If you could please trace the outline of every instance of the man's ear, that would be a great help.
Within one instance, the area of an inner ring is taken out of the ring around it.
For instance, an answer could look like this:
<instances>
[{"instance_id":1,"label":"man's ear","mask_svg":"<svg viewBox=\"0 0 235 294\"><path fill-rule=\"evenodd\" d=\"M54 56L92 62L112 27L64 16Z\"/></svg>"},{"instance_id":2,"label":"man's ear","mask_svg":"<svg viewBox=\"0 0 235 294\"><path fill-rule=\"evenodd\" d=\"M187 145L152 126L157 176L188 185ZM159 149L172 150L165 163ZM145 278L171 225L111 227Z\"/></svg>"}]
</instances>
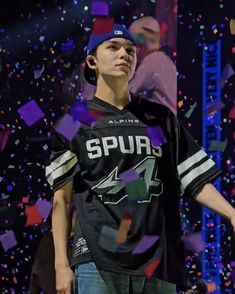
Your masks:
<instances>
[{"instance_id":1,"label":"man's ear","mask_svg":"<svg viewBox=\"0 0 235 294\"><path fill-rule=\"evenodd\" d=\"M95 70L96 68L97 70L96 60L94 56L92 55L88 55L86 58L86 62L89 67L90 68Z\"/></svg>"}]
</instances>

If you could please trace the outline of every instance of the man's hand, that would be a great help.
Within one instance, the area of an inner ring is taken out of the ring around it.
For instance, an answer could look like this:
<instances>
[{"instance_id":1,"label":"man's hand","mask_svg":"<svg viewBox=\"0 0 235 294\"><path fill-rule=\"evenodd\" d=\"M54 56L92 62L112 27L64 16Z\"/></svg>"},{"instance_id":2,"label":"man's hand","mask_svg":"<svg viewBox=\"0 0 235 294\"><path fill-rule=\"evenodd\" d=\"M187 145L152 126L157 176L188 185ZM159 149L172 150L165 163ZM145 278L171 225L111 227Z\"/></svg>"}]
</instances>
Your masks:
<instances>
[{"instance_id":1,"label":"man's hand","mask_svg":"<svg viewBox=\"0 0 235 294\"><path fill-rule=\"evenodd\" d=\"M74 273L73 272L69 266L60 266L56 268L56 290L58 294L71 294L72 292L72 285Z\"/></svg>"}]
</instances>

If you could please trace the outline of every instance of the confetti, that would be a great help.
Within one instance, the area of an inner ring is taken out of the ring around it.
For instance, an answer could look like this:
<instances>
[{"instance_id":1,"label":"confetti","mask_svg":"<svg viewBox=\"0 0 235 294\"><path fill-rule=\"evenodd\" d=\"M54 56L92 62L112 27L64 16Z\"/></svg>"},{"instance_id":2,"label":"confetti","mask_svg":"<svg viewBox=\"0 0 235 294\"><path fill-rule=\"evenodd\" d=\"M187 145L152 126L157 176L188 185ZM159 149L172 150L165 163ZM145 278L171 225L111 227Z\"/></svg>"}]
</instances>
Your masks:
<instances>
[{"instance_id":1,"label":"confetti","mask_svg":"<svg viewBox=\"0 0 235 294\"><path fill-rule=\"evenodd\" d=\"M130 217L126 217L124 216L120 224L118 232L116 237L116 241L118 244L122 244L126 242L127 236L130 229L131 223L132 223L132 219Z\"/></svg>"},{"instance_id":2,"label":"confetti","mask_svg":"<svg viewBox=\"0 0 235 294\"><path fill-rule=\"evenodd\" d=\"M97 19L94 23L92 33L92 35L100 35L112 32L114 24L114 18L110 17L110 18Z\"/></svg>"},{"instance_id":3,"label":"confetti","mask_svg":"<svg viewBox=\"0 0 235 294\"><path fill-rule=\"evenodd\" d=\"M235 35L235 19L231 19L230 22L230 31L231 35Z\"/></svg>"},{"instance_id":4,"label":"confetti","mask_svg":"<svg viewBox=\"0 0 235 294\"><path fill-rule=\"evenodd\" d=\"M27 217L27 221L26 226L30 226L41 223L42 221L42 217L36 205L32 205L34 206L30 206L25 209L25 213Z\"/></svg>"},{"instance_id":5,"label":"confetti","mask_svg":"<svg viewBox=\"0 0 235 294\"><path fill-rule=\"evenodd\" d=\"M119 177L124 183L131 182L139 179L140 178L136 171L134 169L130 169L120 174Z\"/></svg>"},{"instance_id":6,"label":"confetti","mask_svg":"<svg viewBox=\"0 0 235 294\"><path fill-rule=\"evenodd\" d=\"M116 239L118 232L118 231L114 229L107 226L103 226L100 234L99 237L98 243L100 247L106 250L111 252L115 252L117 249L119 245L116 243Z\"/></svg>"},{"instance_id":7,"label":"confetti","mask_svg":"<svg viewBox=\"0 0 235 294\"><path fill-rule=\"evenodd\" d=\"M221 76L220 80L220 84L221 88L223 88L229 79L230 77L234 75L234 71L231 65L229 64L227 64L224 69Z\"/></svg>"},{"instance_id":8,"label":"confetti","mask_svg":"<svg viewBox=\"0 0 235 294\"><path fill-rule=\"evenodd\" d=\"M149 264L145 270L146 277L149 279L150 278L151 278L154 272L160 263L160 259L157 259L155 260L151 263Z\"/></svg>"},{"instance_id":9,"label":"confetti","mask_svg":"<svg viewBox=\"0 0 235 294\"><path fill-rule=\"evenodd\" d=\"M99 113L90 111L87 108L87 102L85 101L83 101L73 105L71 109L71 113L74 120L74 121L78 121L94 127L97 119L99 117Z\"/></svg>"},{"instance_id":10,"label":"confetti","mask_svg":"<svg viewBox=\"0 0 235 294\"><path fill-rule=\"evenodd\" d=\"M147 133L150 138L151 142L153 147L156 147L163 144L167 142L167 141L164 135L162 128L159 126L153 126L155 127L151 127L147 128Z\"/></svg>"},{"instance_id":11,"label":"confetti","mask_svg":"<svg viewBox=\"0 0 235 294\"><path fill-rule=\"evenodd\" d=\"M206 115L211 115L209 114L214 113L219 110L225 107L225 104L221 101L219 101L214 103L206 109L204 110L206 111L204 111Z\"/></svg>"},{"instance_id":12,"label":"confetti","mask_svg":"<svg viewBox=\"0 0 235 294\"><path fill-rule=\"evenodd\" d=\"M222 151L222 153L225 149L227 145L227 142L218 141L212 140L210 145L208 149L210 151Z\"/></svg>"},{"instance_id":13,"label":"confetti","mask_svg":"<svg viewBox=\"0 0 235 294\"><path fill-rule=\"evenodd\" d=\"M2 244L2 246L5 252L9 249L10 249L15 246L17 245L17 243L14 232L11 230L12 231L7 231L7 232L1 235L0 236L0 240Z\"/></svg>"},{"instance_id":14,"label":"confetti","mask_svg":"<svg viewBox=\"0 0 235 294\"><path fill-rule=\"evenodd\" d=\"M108 4L104 1L92 1L91 6L91 15L102 16L108 16L109 14L109 8Z\"/></svg>"},{"instance_id":15,"label":"confetti","mask_svg":"<svg viewBox=\"0 0 235 294\"><path fill-rule=\"evenodd\" d=\"M235 104L230 111L228 117L232 119L235 119Z\"/></svg>"},{"instance_id":16,"label":"confetti","mask_svg":"<svg viewBox=\"0 0 235 294\"><path fill-rule=\"evenodd\" d=\"M4 150L6 146L7 142L9 138L10 132L10 128L5 128L4 130L0 132L0 152Z\"/></svg>"},{"instance_id":17,"label":"confetti","mask_svg":"<svg viewBox=\"0 0 235 294\"><path fill-rule=\"evenodd\" d=\"M44 63L41 68L42 69L38 69L34 70L34 79L39 79L44 71L45 70Z\"/></svg>"},{"instance_id":18,"label":"confetti","mask_svg":"<svg viewBox=\"0 0 235 294\"><path fill-rule=\"evenodd\" d=\"M190 109L186 112L185 116L186 118L190 118L193 112L197 106L197 105L196 101L194 104L190 106Z\"/></svg>"},{"instance_id":19,"label":"confetti","mask_svg":"<svg viewBox=\"0 0 235 294\"><path fill-rule=\"evenodd\" d=\"M125 187L128 195L128 201L135 201L142 200L147 198L148 194L146 186L144 179L140 179L134 181L125 183Z\"/></svg>"},{"instance_id":20,"label":"confetti","mask_svg":"<svg viewBox=\"0 0 235 294\"><path fill-rule=\"evenodd\" d=\"M78 121L74 121L73 117L71 115L67 114L66 113L60 121L57 127L56 126L56 131L61 134L65 137L70 141L72 140L77 133L80 127L80 123Z\"/></svg>"},{"instance_id":21,"label":"confetti","mask_svg":"<svg viewBox=\"0 0 235 294\"><path fill-rule=\"evenodd\" d=\"M37 122L39 120L44 117L44 114L41 109L35 101L36 100L32 100L26 104L20 108L19 107L18 112L21 116L25 122L27 126L31 126Z\"/></svg>"},{"instance_id":22,"label":"confetti","mask_svg":"<svg viewBox=\"0 0 235 294\"><path fill-rule=\"evenodd\" d=\"M36 203L37 208L41 215L44 219L47 219L48 215L49 215L52 208L52 206L51 202L50 202L46 200L44 200L38 199Z\"/></svg>"},{"instance_id":23,"label":"confetti","mask_svg":"<svg viewBox=\"0 0 235 294\"><path fill-rule=\"evenodd\" d=\"M155 236L147 235L143 237L140 241L136 247L133 252L133 254L140 254L146 251L151 247L159 240L159 236Z\"/></svg>"},{"instance_id":24,"label":"confetti","mask_svg":"<svg viewBox=\"0 0 235 294\"><path fill-rule=\"evenodd\" d=\"M203 239L202 232L200 232L187 236L182 237L183 242L184 240L185 248L191 251L200 252L205 248L205 243Z\"/></svg>"}]
</instances>

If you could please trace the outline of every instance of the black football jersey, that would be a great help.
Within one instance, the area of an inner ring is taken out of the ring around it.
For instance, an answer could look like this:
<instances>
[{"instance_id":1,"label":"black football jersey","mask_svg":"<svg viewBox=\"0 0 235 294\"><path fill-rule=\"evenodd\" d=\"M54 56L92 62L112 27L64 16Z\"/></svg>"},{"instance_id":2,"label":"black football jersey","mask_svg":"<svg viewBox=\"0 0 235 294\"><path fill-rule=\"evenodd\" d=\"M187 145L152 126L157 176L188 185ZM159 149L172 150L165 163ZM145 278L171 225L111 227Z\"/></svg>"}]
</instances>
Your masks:
<instances>
[{"instance_id":1,"label":"black football jersey","mask_svg":"<svg viewBox=\"0 0 235 294\"><path fill-rule=\"evenodd\" d=\"M74 180L74 200L76 204L77 218L75 237L72 260L72 265L92 260L96 263L98 269L135 275L145 275L145 269L156 257L160 257L161 261L154 273L157 277L178 284L183 283L184 271L184 250L182 244L179 205L180 195L194 197L206 183L213 181L220 173L215 164L199 146L171 112L166 107L143 99L135 98L122 111L110 104L94 96L93 100L87 101L89 110L99 112L100 115L95 124L91 126L82 122L76 136L70 141L60 134L55 132L51 142L50 162L46 169L46 177L54 192L72 179ZM147 194L133 199L128 192L127 186L121 178L122 173L130 169L136 172L146 188ZM114 248L109 238L113 233L118 231L121 222L125 214L132 216L132 222L125 243L119 244ZM132 254L136 247L142 238L147 235L160 236L159 240L145 251L138 254ZM152 143L148 130L156 128L161 129L164 139L157 145ZM106 239L101 240L101 236L106 231Z\"/></svg>"}]
</instances>

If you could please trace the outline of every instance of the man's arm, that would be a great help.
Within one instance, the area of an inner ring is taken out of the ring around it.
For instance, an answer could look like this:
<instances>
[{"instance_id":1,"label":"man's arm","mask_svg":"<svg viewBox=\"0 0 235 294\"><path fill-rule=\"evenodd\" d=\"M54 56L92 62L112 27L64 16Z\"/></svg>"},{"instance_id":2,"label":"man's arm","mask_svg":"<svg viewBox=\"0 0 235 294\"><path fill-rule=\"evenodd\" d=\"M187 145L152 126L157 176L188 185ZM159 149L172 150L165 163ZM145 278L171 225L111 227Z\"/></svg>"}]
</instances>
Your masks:
<instances>
[{"instance_id":1,"label":"man's arm","mask_svg":"<svg viewBox=\"0 0 235 294\"><path fill-rule=\"evenodd\" d=\"M201 204L212 210L216 212L222 216L230 220L235 232L235 210L219 192L212 184L206 184L198 194L196 195L195 200Z\"/></svg>"},{"instance_id":2,"label":"man's arm","mask_svg":"<svg viewBox=\"0 0 235 294\"><path fill-rule=\"evenodd\" d=\"M54 243L55 253L55 259L56 281L56 287L57 291L65 291L62 293L71 293L71 288L73 277L73 273L70 268L67 254L68 250L68 241L70 222L70 216L69 209L71 202L73 186L73 181L70 181L61 188L55 192L54 197L53 203L52 218L52 230Z\"/></svg>"}]
</instances>

